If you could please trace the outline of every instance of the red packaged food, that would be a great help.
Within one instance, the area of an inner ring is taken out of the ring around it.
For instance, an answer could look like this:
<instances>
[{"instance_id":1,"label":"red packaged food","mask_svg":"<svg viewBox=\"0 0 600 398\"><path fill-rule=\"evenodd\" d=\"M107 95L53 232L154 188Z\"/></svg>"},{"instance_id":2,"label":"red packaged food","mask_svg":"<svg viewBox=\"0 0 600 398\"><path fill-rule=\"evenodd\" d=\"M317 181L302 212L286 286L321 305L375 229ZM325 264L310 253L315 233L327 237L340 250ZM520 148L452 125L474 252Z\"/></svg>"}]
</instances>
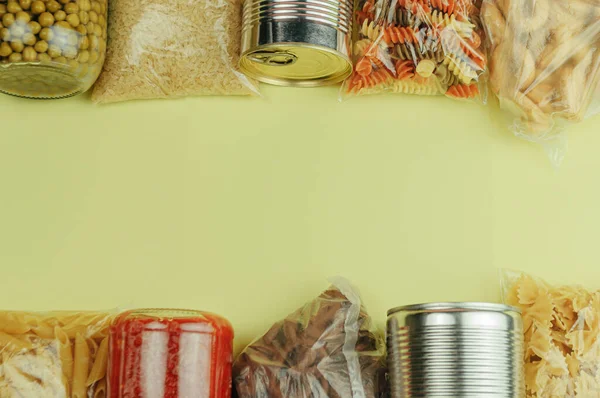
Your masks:
<instances>
[{"instance_id":1,"label":"red packaged food","mask_svg":"<svg viewBox=\"0 0 600 398\"><path fill-rule=\"evenodd\" d=\"M227 398L231 396L233 349L233 329L227 320L217 315L196 311L178 310L144 309L126 312L119 316L112 325L110 331L109 383L108 390L110 398Z\"/></svg>"}]
</instances>

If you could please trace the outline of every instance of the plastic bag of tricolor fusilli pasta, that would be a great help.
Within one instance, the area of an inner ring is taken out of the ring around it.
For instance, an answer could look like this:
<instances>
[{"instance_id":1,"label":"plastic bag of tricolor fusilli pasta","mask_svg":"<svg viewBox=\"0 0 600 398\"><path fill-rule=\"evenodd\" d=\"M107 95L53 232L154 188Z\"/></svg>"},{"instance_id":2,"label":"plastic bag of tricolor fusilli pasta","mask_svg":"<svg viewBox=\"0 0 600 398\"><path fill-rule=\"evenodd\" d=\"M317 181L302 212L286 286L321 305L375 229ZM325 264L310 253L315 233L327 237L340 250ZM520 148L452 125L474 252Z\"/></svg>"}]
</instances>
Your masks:
<instances>
[{"instance_id":1,"label":"plastic bag of tricolor fusilli pasta","mask_svg":"<svg viewBox=\"0 0 600 398\"><path fill-rule=\"evenodd\" d=\"M112 315L107 313L87 312L59 312L43 313L21 312L0 312L0 397L5 398L105 398L107 394L106 374L108 359L108 333Z\"/></svg>"},{"instance_id":2,"label":"plastic bag of tricolor fusilli pasta","mask_svg":"<svg viewBox=\"0 0 600 398\"><path fill-rule=\"evenodd\" d=\"M354 72L345 82L342 89L342 97L386 92L427 95L444 95L455 98L485 100L480 84L486 72L487 60L482 48L483 34L479 16L481 0L358 0L356 7L353 57L354 61Z\"/></svg>"},{"instance_id":3,"label":"plastic bag of tricolor fusilli pasta","mask_svg":"<svg viewBox=\"0 0 600 398\"><path fill-rule=\"evenodd\" d=\"M502 290L505 303L519 308L522 312L524 327L525 355L524 363L527 398L587 398L600 397L600 290L590 291L580 286L552 285L542 280L524 273L509 271L502 271Z\"/></svg>"}]
</instances>

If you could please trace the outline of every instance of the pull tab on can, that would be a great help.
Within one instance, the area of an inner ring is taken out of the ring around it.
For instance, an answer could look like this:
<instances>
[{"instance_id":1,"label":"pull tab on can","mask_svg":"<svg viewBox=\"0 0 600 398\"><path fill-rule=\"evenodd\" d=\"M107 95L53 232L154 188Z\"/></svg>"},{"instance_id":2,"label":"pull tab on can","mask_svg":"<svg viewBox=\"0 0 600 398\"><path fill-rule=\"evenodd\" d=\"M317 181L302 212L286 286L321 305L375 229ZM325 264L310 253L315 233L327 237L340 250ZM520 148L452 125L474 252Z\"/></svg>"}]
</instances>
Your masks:
<instances>
[{"instance_id":1,"label":"pull tab on can","mask_svg":"<svg viewBox=\"0 0 600 398\"><path fill-rule=\"evenodd\" d=\"M294 64L298 60L297 56L289 52L285 51L273 51L263 50L252 53L247 57L254 62L259 63L266 65L273 66L286 66Z\"/></svg>"}]
</instances>

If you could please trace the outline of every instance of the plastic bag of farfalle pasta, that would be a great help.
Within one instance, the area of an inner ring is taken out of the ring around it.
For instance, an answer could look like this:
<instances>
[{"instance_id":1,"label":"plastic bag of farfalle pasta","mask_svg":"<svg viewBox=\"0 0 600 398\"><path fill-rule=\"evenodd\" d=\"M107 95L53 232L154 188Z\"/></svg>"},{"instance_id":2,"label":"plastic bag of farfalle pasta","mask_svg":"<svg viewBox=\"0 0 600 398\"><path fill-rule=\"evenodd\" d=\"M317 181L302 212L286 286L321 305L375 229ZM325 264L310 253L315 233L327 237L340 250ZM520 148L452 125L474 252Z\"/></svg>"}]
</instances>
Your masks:
<instances>
[{"instance_id":1,"label":"plastic bag of farfalle pasta","mask_svg":"<svg viewBox=\"0 0 600 398\"><path fill-rule=\"evenodd\" d=\"M502 271L503 294L505 303L520 308L523 315L525 339L525 374L527 397L544 398L587 398L600 397L600 342L598 338L600 331L600 291L589 291L580 286L571 286L551 285L542 280L524 273L509 271Z\"/></svg>"},{"instance_id":2,"label":"plastic bag of farfalle pasta","mask_svg":"<svg viewBox=\"0 0 600 398\"><path fill-rule=\"evenodd\" d=\"M359 295L345 279L332 279L332 286L316 298L271 327L269 331L247 347L234 364L234 382L239 398L379 398L379 382L384 366L384 342L373 326L371 319L364 309Z\"/></svg>"},{"instance_id":3,"label":"plastic bag of farfalle pasta","mask_svg":"<svg viewBox=\"0 0 600 398\"><path fill-rule=\"evenodd\" d=\"M359 0L355 13L355 24L353 58L355 66L353 74L346 81L342 89L342 96L347 96L387 92L429 95L443 95L456 98L485 100L481 86L487 67L486 57L482 48L483 32L480 22L480 0Z\"/></svg>"},{"instance_id":4,"label":"plastic bag of farfalle pasta","mask_svg":"<svg viewBox=\"0 0 600 398\"><path fill-rule=\"evenodd\" d=\"M106 376L108 357L108 330L113 316L107 313L85 312L63 312L41 313L19 312L0 312L0 398L103 398L107 397Z\"/></svg>"},{"instance_id":5,"label":"plastic bag of farfalle pasta","mask_svg":"<svg viewBox=\"0 0 600 398\"><path fill-rule=\"evenodd\" d=\"M105 103L139 99L166 98L207 95L248 95L257 92L257 85L238 71L241 42L241 0L110 0L109 5L109 45L103 71L93 90L92 99L95 103Z\"/></svg>"},{"instance_id":6,"label":"plastic bag of farfalle pasta","mask_svg":"<svg viewBox=\"0 0 600 398\"><path fill-rule=\"evenodd\" d=\"M600 97L598 83L600 75L600 3L592 0L484 0L481 16L489 40L490 56L490 89L498 97L501 108L505 109L511 117L511 130L520 137L543 144L552 151L552 160L558 164L562 159L562 147L564 127L570 123L580 121L600 111L598 104Z\"/></svg>"}]
</instances>

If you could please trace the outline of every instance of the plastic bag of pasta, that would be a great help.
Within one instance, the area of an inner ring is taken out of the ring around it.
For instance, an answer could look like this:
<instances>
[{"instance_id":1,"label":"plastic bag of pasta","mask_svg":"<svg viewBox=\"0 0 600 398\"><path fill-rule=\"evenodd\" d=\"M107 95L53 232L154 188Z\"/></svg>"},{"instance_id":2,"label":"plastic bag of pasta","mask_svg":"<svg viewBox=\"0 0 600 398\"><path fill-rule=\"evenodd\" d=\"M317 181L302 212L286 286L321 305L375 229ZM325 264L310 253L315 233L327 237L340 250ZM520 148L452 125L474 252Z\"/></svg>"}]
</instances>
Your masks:
<instances>
[{"instance_id":1,"label":"plastic bag of pasta","mask_svg":"<svg viewBox=\"0 0 600 398\"><path fill-rule=\"evenodd\" d=\"M108 329L112 318L110 314L104 313L69 312L37 313L21 312L0 312L0 398L34 398L103 398L107 396L106 387L106 374L108 358Z\"/></svg>"},{"instance_id":2,"label":"plastic bag of pasta","mask_svg":"<svg viewBox=\"0 0 600 398\"><path fill-rule=\"evenodd\" d=\"M241 0L110 0L109 5L109 46L103 72L93 90L92 98L95 103L104 103L138 99L168 98L203 95L247 95L257 91L257 86L237 70L241 44Z\"/></svg>"},{"instance_id":3,"label":"plastic bag of pasta","mask_svg":"<svg viewBox=\"0 0 600 398\"><path fill-rule=\"evenodd\" d=\"M479 86L486 71L486 57L481 47L483 32L480 23L480 0L360 0L355 15L355 42L353 52L355 69L351 77L346 80L342 89L343 96L388 92L428 95L445 95L449 97L468 99L477 98L484 100Z\"/></svg>"},{"instance_id":4,"label":"plastic bag of pasta","mask_svg":"<svg viewBox=\"0 0 600 398\"><path fill-rule=\"evenodd\" d=\"M551 0L484 0L481 16L489 40L490 54L490 89L498 97L501 108L505 109L511 117L511 130L518 136L553 147L556 140L569 122L577 122L598 112L599 89L600 2L588 0L571 0L567 1ZM554 159L556 163L561 160L560 156Z\"/></svg>"},{"instance_id":5,"label":"plastic bag of pasta","mask_svg":"<svg viewBox=\"0 0 600 398\"><path fill-rule=\"evenodd\" d=\"M583 398L600 397L600 342L598 338L600 331L600 291L589 291L580 286L569 286L551 285L542 280L523 273L508 271L503 271L502 279L504 303L520 308L523 316L525 339L525 373L527 397L544 398L570 398L574 397Z\"/></svg>"},{"instance_id":6,"label":"plastic bag of pasta","mask_svg":"<svg viewBox=\"0 0 600 398\"><path fill-rule=\"evenodd\" d=\"M357 292L344 279L335 279L331 287L314 300L271 327L267 333L248 346L234 364L234 380L239 398L378 398L378 380L384 367L384 342L374 328Z\"/></svg>"}]
</instances>

